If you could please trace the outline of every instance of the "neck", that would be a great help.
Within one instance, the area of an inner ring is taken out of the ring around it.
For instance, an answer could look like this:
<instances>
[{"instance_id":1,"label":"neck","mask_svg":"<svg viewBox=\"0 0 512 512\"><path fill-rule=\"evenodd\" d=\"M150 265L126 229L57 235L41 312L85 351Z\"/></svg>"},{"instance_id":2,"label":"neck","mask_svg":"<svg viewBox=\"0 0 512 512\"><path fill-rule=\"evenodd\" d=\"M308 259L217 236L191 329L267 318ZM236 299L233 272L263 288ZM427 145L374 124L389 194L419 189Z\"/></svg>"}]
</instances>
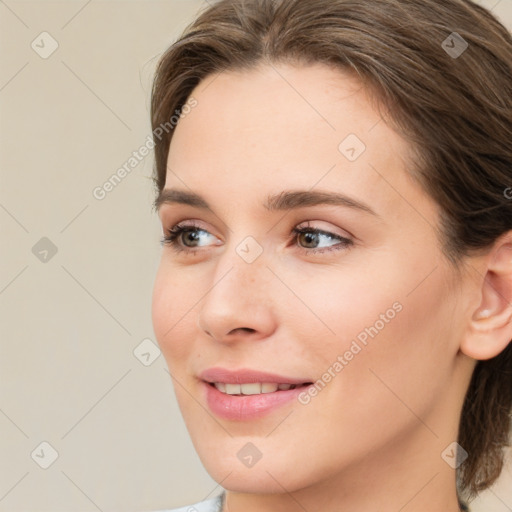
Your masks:
<instances>
[{"instance_id":1,"label":"neck","mask_svg":"<svg viewBox=\"0 0 512 512\"><path fill-rule=\"evenodd\" d=\"M332 474L332 468L326 468L324 474L317 475L317 481L296 489L280 484L282 492L265 493L264 489L276 489L276 482L286 483L287 475L294 471L293 461L281 473L264 471L254 475L253 481L259 481L262 491L248 493L240 491L240 481L233 480L232 485L227 477L224 484L226 489L238 487L238 492L227 491L222 512L300 512L318 510L325 512L461 512L456 485L455 454L447 449L457 438L460 414L466 383L461 381L457 386L450 387L433 408L422 419L411 417L410 423L385 443L378 446L368 446L356 453L339 472ZM405 415L411 412L403 410Z\"/></svg>"},{"instance_id":2,"label":"neck","mask_svg":"<svg viewBox=\"0 0 512 512\"><path fill-rule=\"evenodd\" d=\"M460 512L460 507L456 489L455 470L441 457L441 453L453 441L453 436L436 436L422 425L415 430L414 434L397 441L351 465L328 479L323 479L307 487L291 492L284 490L281 494L247 493L227 491L222 512L304 512L304 510L322 510L322 512L366 512L376 510L380 512Z\"/></svg>"}]
</instances>

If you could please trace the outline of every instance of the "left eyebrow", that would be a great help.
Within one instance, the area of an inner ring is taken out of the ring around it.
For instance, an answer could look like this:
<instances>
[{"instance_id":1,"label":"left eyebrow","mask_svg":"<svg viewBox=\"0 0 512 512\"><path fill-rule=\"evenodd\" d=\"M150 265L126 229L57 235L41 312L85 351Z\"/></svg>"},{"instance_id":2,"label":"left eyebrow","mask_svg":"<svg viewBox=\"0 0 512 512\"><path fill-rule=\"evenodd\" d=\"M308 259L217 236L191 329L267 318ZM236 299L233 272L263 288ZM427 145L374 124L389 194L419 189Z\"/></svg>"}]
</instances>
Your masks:
<instances>
[{"instance_id":1,"label":"left eyebrow","mask_svg":"<svg viewBox=\"0 0 512 512\"><path fill-rule=\"evenodd\" d=\"M321 191L309 191L284 191L278 194L268 196L266 203L263 205L266 210L271 211L287 211L304 207L308 207L322 205L330 205L346 207L357 210L379 217L379 216L371 207L364 203L349 196L340 193ZM188 205L202 209L211 209L210 205L202 196L190 191L175 189L163 189L154 202L154 207L157 212L163 204L183 204Z\"/></svg>"},{"instance_id":2,"label":"left eyebrow","mask_svg":"<svg viewBox=\"0 0 512 512\"><path fill-rule=\"evenodd\" d=\"M323 191L284 191L279 194L269 196L264 206L268 211L286 211L303 207L322 205L328 205L343 206L364 212L378 217L379 216L371 207L364 203L349 196L339 193Z\"/></svg>"}]
</instances>

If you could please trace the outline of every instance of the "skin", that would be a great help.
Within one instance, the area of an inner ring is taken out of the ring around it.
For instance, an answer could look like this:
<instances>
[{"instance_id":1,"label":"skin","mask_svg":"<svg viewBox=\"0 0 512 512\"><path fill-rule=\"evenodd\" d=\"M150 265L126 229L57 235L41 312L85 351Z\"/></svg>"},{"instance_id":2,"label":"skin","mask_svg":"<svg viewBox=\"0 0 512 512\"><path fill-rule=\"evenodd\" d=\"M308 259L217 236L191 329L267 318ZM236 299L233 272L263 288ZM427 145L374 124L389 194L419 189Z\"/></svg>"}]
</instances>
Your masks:
<instances>
[{"instance_id":1,"label":"skin","mask_svg":"<svg viewBox=\"0 0 512 512\"><path fill-rule=\"evenodd\" d=\"M322 65L294 66L282 64L240 72L229 71L206 78L192 93L198 104L177 126L170 146L165 187L195 192L206 198L212 210L179 204L161 204L159 214L164 231L181 221L197 221L201 229L193 254L177 251L165 244L154 286L152 313L155 333L171 373L179 406L197 452L208 473L227 490L227 509L231 512L362 511L398 512L458 512L454 471L440 455L455 440L463 400L476 360L497 355L512 337L509 319L512 282L512 239L505 238L490 252L470 259L467 272L459 277L443 254L434 229L439 224L439 208L409 176L413 153L407 143L386 124L366 91L354 77ZM376 323L397 302L402 308L307 405L292 402L255 421L228 421L215 417L208 408L198 374L209 367L254 368L315 382L347 351L360 332ZM324 205L302 207L287 212L267 210L262 206L268 195L292 189L341 192L369 205L379 216L342 206ZM312 248L340 247L338 238L293 238L292 229L309 225L352 240L354 244L337 250L313 253ZM367 147L353 163L337 149L348 134L356 134ZM251 264L240 257L235 248L249 235L261 246L263 253ZM236 453L250 441L263 456L251 469L241 463Z\"/></svg>"}]
</instances>

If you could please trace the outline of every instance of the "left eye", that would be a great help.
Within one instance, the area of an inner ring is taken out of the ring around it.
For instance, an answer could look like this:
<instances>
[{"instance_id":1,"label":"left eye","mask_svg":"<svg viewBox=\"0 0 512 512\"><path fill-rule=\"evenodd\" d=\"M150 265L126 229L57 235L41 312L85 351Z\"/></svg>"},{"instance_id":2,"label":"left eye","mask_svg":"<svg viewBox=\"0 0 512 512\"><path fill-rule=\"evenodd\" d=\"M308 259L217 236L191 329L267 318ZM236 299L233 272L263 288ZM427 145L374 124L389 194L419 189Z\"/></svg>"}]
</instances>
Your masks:
<instances>
[{"instance_id":1,"label":"left eye","mask_svg":"<svg viewBox=\"0 0 512 512\"><path fill-rule=\"evenodd\" d=\"M337 245L348 245L352 242L348 238L344 238L340 236L320 229L308 228L296 228L292 231L295 235L294 240L302 242L304 245L301 244L301 248L306 249L324 249L333 247ZM328 243L322 247L322 240Z\"/></svg>"},{"instance_id":2,"label":"left eye","mask_svg":"<svg viewBox=\"0 0 512 512\"><path fill-rule=\"evenodd\" d=\"M307 251L310 252L321 252L324 250L334 250L349 246L353 243L350 239L325 231L309 227L304 228L295 228L293 231L294 235L294 241L303 240L307 247L301 246L302 249L315 249L315 251ZM320 245L322 239L329 241L338 241L338 243L332 243L329 245L322 247Z\"/></svg>"},{"instance_id":3,"label":"left eye","mask_svg":"<svg viewBox=\"0 0 512 512\"><path fill-rule=\"evenodd\" d=\"M335 250L345 249L353 245L354 242L350 239L322 230L310 227L305 227L301 228L293 228L291 236L292 242L296 243L300 241L306 244L305 246L301 244L298 245L299 249L307 253L325 252ZM200 247L199 243L203 234L204 238L211 237L213 241L217 239L213 235L198 226L192 225L181 225L179 224L168 230L167 234L161 240L162 245L168 245L178 252L197 252L193 249ZM328 242L335 242L322 247L321 243L322 239ZM219 245L214 242L213 245ZM202 245L208 245L207 243Z\"/></svg>"}]
</instances>

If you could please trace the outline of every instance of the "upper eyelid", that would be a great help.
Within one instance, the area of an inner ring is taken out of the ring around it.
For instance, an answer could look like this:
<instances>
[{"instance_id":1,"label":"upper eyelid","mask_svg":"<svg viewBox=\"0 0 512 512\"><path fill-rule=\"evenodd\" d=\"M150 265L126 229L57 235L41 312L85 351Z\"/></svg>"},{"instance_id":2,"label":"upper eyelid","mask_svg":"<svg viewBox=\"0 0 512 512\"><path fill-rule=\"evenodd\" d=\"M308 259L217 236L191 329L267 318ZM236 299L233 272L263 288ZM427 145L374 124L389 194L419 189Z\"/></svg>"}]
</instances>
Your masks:
<instances>
[{"instance_id":1,"label":"upper eyelid","mask_svg":"<svg viewBox=\"0 0 512 512\"><path fill-rule=\"evenodd\" d=\"M168 204L164 203L158 211L157 214L161 224L164 228L167 225L173 227L179 224L187 222L196 223L201 223L205 222L188 215L178 215L183 220L175 220L171 222L167 221L170 219L176 218L173 213L173 212L177 205ZM213 214L212 218L213 222L218 221L227 231L232 232L229 226L210 210L209 211ZM183 213L181 208L176 211L179 213ZM210 232L210 230L201 227L200 229L204 229ZM208 211L202 212L208 214Z\"/></svg>"},{"instance_id":2,"label":"upper eyelid","mask_svg":"<svg viewBox=\"0 0 512 512\"><path fill-rule=\"evenodd\" d=\"M170 245L176 253L193 254L200 252L207 255L214 246L223 245L218 243L219 238L209 230L195 224L195 222L186 220L174 223L170 229L164 229L166 235L161 239L161 243ZM295 247L300 233L307 232L313 232L318 235L327 237L333 240L339 240L334 245L318 248L310 248L298 246L296 248L306 254L314 255L316 253L324 255L328 253L342 251L350 249L359 244L358 240L350 234L347 236L338 234L331 231L322 229L311 225L312 220L308 220L306 226L301 226L302 222L296 224L287 237L288 240L293 240ZM179 242L182 234L188 231L204 231L218 240L212 244L207 244L203 246L195 246L189 247Z\"/></svg>"},{"instance_id":3,"label":"upper eyelid","mask_svg":"<svg viewBox=\"0 0 512 512\"><path fill-rule=\"evenodd\" d=\"M320 231L342 237L349 237L356 238L351 232L343 228L326 228L316 225L308 225L310 223L321 222L329 224L333 222L319 219L315 219L313 220L304 220L293 225L293 229L298 228L303 229L308 228L312 230ZM181 225L185 229L189 229L194 228L205 231L216 236L214 232L208 228L203 226L204 222L197 219L184 219L180 221L176 221L171 223L168 223L161 218L161 224L164 229L171 229ZM342 230L345 234L339 233L341 234L336 233L336 229ZM170 226L169 228L165 228L166 224ZM229 232L233 232L230 228ZM303 225L305 222L307 225Z\"/></svg>"},{"instance_id":4,"label":"upper eyelid","mask_svg":"<svg viewBox=\"0 0 512 512\"><path fill-rule=\"evenodd\" d=\"M324 228L320 226L316 225L310 225L308 223L317 222L327 222L319 220L310 221L304 221L299 223L294 226L294 229L310 229L315 231L319 231L327 234L331 234L343 238L355 238L347 229L339 228L341 227L335 228ZM307 222L309 225L303 226L303 222ZM343 231L343 233L336 233L337 230Z\"/></svg>"},{"instance_id":5,"label":"upper eyelid","mask_svg":"<svg viewBox=\"0 0 512 512\"><path fill-rule=\"evenodd\" d=\"M297 231L310 231L318 233L322 235L343 241L349 241L355 244L356 238L350 233L348 231L346 235L337 233L333 231L309 224L315 221L304 221L295 225L291 231L289 237L295 237L298 235ZM186 221L187 220L174 223L171 228L165 230L166 233L171 234L171 230L178 230L179 234L185 231L202 231L218 239L220 238L208 229L196 224L196 220ZM305 222L309 223L306 225L301 225Z\"/></svg>"},{"instance_id":6,"label":"upper eyelid","mask_svg":"<svg viewBox=\"0 0 512 512\"><path fill-rule=\"evenodd\" d=\"M292 232L297 229L304 230L309 230L321 233L327 235L334 235L335 237L346 238L355 238L352 234L345 230L346 235L337 233L333 230L326 229L318 226L312 225L301 225L305 222L311 223L315 221L303 221L303 222L297 224L293 227ZM165 231L170 231L175 229L192 230L203 231L218 238L220 238L210 230L204 227L192 220L193 221L182 221L174 223L170 228L164 228Z\"/></svg>"}]
</instances>

